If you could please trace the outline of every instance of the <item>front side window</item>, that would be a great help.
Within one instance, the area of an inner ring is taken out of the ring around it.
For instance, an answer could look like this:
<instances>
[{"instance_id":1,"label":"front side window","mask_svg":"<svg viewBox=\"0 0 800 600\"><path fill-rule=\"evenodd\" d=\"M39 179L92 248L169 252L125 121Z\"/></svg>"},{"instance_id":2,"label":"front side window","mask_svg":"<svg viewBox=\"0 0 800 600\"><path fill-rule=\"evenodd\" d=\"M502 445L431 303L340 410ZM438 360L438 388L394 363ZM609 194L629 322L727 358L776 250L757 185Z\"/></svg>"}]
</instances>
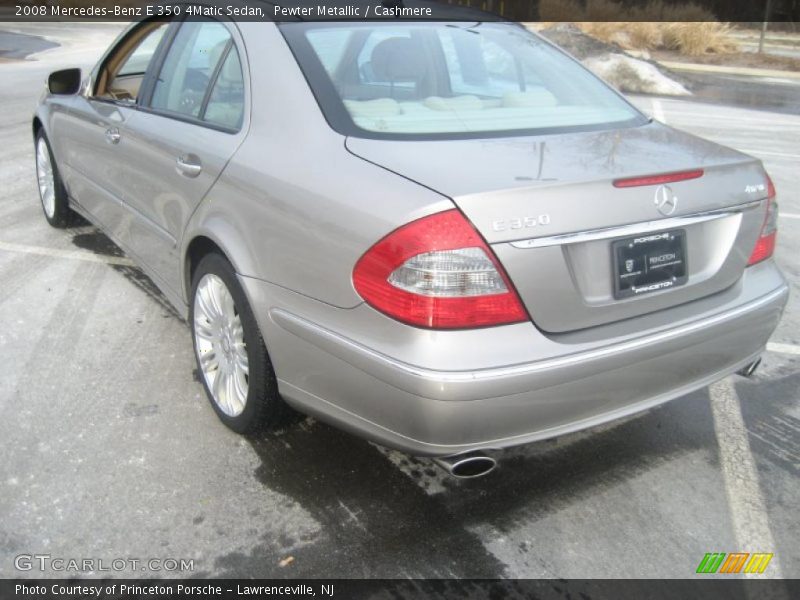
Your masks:
<instances>
[{"instance_id":1,"label":"front side window","mask_svg":"<svg viewBox=\"0 0 800 600\"><path fill-rule=\"evenodd\" d=\"M163 38L168 27L168 23L162 22L150 22L142 25L130 33L115 49L103 65L99 73L95 97L133 104L139 95L147 70L155 55L157 49Z\"/></svg>"},{"instance_id":2,"label":"front side window","mask_svg":"<svg viewBox=\"0 0 800 600\"><path fill-rule=\"evenodd\" d=\"M380 24L292 23L280 25L322 108L334 128L347 135L440 137L506 133L512 135L557 130L586 130L644 123L645 118L598 79L565 55L518 26L495 23L428 23Z\"/></svg>"},{"instance_id":3,"label":"front side window","mask_svg":"<svg viewBox=\"0 0 800 600\"><path fill-rule=\"evenodd\" d=\"M117 74L118 77L122 77L134 75L144 75L150 63L154 56L156 50L167 29L167 23L158 23L152 30L147 33L140 43L129 55L121 66Z\"/></svg>"},{"instance_id":4,"label":"front side window","mask_svg":"<svg viewBox=\"0 0 800 600\"><path fill-rule=\"evenodd\" d=\"M232 128L240 127L244 103L243 80L241 63L230 32L223 24L215 21L185 22L176 35L162 66L153 91L150 108Z\"/></svg>"}]
</instances>

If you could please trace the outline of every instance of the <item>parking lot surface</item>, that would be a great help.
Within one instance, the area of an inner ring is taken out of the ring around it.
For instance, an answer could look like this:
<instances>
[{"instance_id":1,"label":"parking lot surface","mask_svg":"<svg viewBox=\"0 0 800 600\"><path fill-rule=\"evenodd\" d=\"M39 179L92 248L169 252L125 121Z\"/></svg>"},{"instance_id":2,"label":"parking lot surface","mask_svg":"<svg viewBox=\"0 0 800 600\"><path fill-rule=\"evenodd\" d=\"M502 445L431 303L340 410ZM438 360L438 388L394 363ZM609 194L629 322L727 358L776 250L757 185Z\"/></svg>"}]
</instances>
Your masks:
<instances>
[{"instance_id":1,"label":"parking lot surface","mask_svg":"<svg viewBox=\"0 0 800 600\"><path fill-rule=\"evenodd\" d=\"M800 577L800 210L800 115L684 100L637 97L634 103L664 122L762 158L778 189L781 212L777 259L792 286L791 302L754 379L736 377L623 422L503 453L498 471L475 481L453 481L429 461L388 451L307 418L279 432L246 439L227 430L214 415L195 376L189 331L151 284L104 236L87 223L65 231L50 229L42 216L36 187L30 120L47 72L63 66L91 65L115 31L103 26L72 27L50 24L16 32L49 36L63 45L22 60L6 58L0 65L0 267L0 577L65 575L54 570L20 572L13 559L26 553L68 558L192 559L192 573L126 569L117 576L354 577L604 577L691 577L705 552L775 552L765 576Z\"/></svg>"}]
</instances>

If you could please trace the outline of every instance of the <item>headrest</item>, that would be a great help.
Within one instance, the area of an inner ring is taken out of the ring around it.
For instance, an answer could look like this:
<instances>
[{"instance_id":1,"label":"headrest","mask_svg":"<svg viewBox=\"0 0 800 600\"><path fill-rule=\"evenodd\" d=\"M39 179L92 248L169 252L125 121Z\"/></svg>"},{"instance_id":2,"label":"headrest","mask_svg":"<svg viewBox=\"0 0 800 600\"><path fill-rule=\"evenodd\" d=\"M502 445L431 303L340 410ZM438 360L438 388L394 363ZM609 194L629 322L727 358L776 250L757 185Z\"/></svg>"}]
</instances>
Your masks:
<instances>
[{"instance_id":1,"label":"headrest","mask_svg":"<svg viewBox=\"0 0 800 600\"><path fill-rule=\"evenodd\" d=\"M393 37L379 42L373 50L371 57L371 68L377 80L394 82L407 81L419 82L423 79L427 71L427 65L424 53L416 42L409 38L403 37Z\"/></svg>"}]
</instances>

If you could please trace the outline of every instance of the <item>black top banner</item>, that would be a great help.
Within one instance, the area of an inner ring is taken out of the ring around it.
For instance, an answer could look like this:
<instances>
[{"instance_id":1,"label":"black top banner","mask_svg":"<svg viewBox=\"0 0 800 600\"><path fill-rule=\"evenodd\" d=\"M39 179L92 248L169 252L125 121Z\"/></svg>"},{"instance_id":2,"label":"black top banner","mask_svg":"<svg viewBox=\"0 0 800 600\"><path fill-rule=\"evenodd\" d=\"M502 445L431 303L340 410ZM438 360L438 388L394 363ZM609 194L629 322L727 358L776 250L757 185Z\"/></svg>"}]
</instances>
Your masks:
<instances>
[{"instance_id":1,"label":"black top banner","mask_svg":"<svg viewBox=\"0 0 800 600\"><path fill-rule=\"evenodd\" d=\"M500 20L523 21L719 21L732 22L793 21L800 19L800 4L794 0L333 0L199 0L186 2L175 0L0 0L0 21L137 21L153 17L194 19L207 18L228 18L239 21L393 20L483 21Z\"/></svg>"}]
</instances>

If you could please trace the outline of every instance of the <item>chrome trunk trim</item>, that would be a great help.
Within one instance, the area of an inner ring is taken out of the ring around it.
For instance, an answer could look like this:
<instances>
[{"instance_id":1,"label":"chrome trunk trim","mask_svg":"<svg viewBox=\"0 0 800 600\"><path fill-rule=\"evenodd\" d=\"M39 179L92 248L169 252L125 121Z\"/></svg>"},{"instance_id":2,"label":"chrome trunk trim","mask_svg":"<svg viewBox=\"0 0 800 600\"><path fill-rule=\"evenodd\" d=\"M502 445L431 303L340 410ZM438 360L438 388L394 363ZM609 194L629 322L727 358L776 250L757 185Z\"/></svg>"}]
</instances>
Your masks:
<instances>
[{"instance_id":1,"label":"chrome trunk trim","mask_svg":"<svg viewBox=\"0 0 800 600\"><path fill-rule=\"evenodd\" d=\"M690 215L636 223L593 230L520 240L508 242L513 247L522 249L581 243L606 239L619 238L684 227L694 224L722 218L735 215L759 206L764 200L756 200L741 205L697 213Z\"/></svg>"}]
</instances>

